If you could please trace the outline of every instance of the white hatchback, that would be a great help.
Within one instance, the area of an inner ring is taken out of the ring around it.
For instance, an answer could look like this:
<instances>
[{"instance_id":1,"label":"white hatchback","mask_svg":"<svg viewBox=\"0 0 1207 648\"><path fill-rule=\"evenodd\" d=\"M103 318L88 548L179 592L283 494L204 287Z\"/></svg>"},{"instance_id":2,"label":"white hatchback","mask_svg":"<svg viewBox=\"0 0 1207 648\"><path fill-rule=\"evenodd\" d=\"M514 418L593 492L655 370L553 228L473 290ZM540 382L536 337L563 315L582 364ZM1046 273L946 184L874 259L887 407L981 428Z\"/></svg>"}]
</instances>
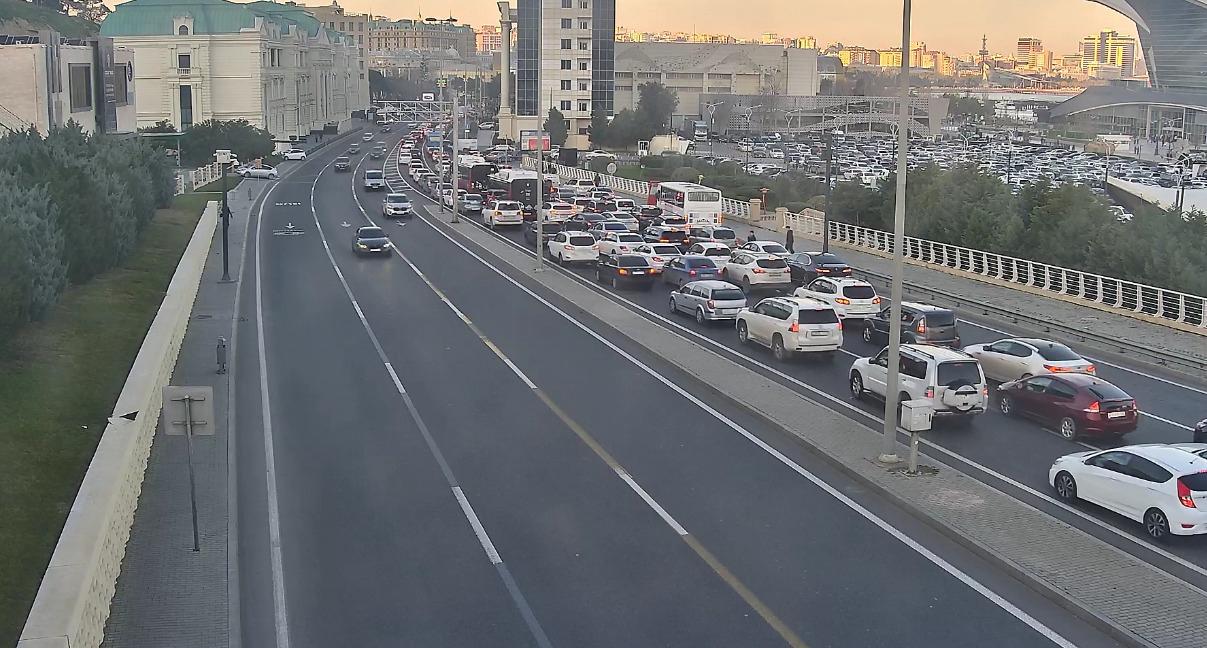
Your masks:
<instances>
[{"instance_id":1,"label":"white hatchback","mask_svg":"<svg viewBox=\"0 0 1207 648\"><path fill-rule=\"evenodd\" d=\"M881 300L872 286L866 282L850 278L819 277L810 283L795 290L794 296L816 299L834 306L844 320L862 320L879 313Z\"/></svg>"},{"instance_id":2,"label":"white hatchback","mask_svg":"<svg viewBox=\"0 0 1207 648\"><path fill-rule=\"evenodd\" d=\"M575 262L596 262L599 256L597 241L592 235L577 231L562 231L551 238L548 243L548 251L551 257L557 259L560 264Z\"/></svg>"},{"instance_id":3,"label":"white hatchback","mask_svg":"<svg viewBox=\"0 0 1207 648\"><path fill-rule=\"evenodd\" d=\"M781 257L740 250L735 252L722 267L722 279L739 284L748 294L756 288L781 289L791 286L791 277L788 265Z\"/></svg>"},{"instance_id":4,"label":"white hatchback","mask_svg":"<svg viewBox=\"0 0 1207 648\"><path fill-rule=\"evenodd\" d=\"M522 207L520 203L516 201L501 200L495 202L484 211L484 216L486 223L489 227L493 228L497 225L518 225L523 223Z\"/></svg>"}]
</instances>

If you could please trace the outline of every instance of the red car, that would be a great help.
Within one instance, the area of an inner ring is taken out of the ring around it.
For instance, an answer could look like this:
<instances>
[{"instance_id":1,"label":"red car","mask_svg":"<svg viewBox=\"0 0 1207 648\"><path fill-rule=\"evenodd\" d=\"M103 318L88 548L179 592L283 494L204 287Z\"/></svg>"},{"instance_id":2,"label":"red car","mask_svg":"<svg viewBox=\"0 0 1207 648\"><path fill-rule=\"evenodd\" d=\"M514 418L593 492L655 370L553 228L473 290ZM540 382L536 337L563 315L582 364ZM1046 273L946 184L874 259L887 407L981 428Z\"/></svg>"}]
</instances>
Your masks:
<instances>
[{"instance_id":1,"label":"red car","mask_svg":"<svg viewBox=\"0 0 1207 648\"><path fill-rule=\"evenodd\" d=\"M1080 436L1119 437L1136 429L1139 413L1135 400L1120 388L1093 375L1068 373L1040 375L1001 384L999 388L999 409L1006 415L1024 415L1055 426L1061 436L1071 440Z\"/></svg>"}]
</instances>

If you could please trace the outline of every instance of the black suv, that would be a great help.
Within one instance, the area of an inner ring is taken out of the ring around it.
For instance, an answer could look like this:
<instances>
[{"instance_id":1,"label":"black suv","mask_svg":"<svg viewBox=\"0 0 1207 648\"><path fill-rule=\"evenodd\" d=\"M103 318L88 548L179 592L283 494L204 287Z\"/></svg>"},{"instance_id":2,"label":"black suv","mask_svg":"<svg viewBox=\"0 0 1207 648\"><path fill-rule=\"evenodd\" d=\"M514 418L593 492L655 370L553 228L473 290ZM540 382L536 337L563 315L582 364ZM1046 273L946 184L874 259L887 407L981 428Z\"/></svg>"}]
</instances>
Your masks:
<instances>
[{"instance_id":1,"label":"black suv","mask_svg":"<svg viewBox=\"0 0 1207 648\"><path fill-rule=\"evenodd\" d=\"M622 254L605 257L600 257L597 265L596 279L602 283L610 283L615 289L624 284L633 284L644 290L651 289L656 275L653 268L644 256L628 254Z\"/></svg>"},{"instance_id":2,"label":"black suv","mask_svg":"<svg viewBox=\"0 0 1207 648\"><path fill-rule=\"evenodd\" d=\"M901 302L901 343L917 343L959 347L960 339L955 311L930 305L910 302ZM885 306L877 315L867 318L863 331L863 340L868 343L888 341L890 308Z\"/></svg>"}]
</instances>

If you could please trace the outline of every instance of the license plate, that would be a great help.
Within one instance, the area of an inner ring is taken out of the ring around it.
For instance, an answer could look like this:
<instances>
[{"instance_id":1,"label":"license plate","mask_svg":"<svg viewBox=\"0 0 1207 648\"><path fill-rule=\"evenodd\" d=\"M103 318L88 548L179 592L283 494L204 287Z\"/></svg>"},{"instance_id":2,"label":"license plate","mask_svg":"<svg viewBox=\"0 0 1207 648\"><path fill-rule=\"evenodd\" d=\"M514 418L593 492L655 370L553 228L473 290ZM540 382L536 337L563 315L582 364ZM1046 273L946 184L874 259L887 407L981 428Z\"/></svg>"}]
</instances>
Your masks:
<instances>
[{"instance_id":1,"label":"license plate","mask_svg":"<svg viewBox=\"0 0 1207 648\"><path fill-rule=\"evenodd\" d=\"M1107 412L1107 417L1111 419L1122 418L1126 416L1126 412L1120 411Z\"/></svg>"},{"instance_id":2,"label":"license plate","mask_svg":"<svg viewBox=\"0 0 1207 648\"><path fill-rule=\"evenodd\" d=\"M635 275L645 274L645 271L643 270L636 270L632 272Z\"/></svg>"},{"instance_id":3,"label":"license plate","mask_svg":"<svg viewBox=\"0 0 1207 648\"><path fill-rule=\"evenodd\" d=\"M811 337L825 337L829 336L829 331L811 331L810 334Z\"/></svg>"}]
</instances>

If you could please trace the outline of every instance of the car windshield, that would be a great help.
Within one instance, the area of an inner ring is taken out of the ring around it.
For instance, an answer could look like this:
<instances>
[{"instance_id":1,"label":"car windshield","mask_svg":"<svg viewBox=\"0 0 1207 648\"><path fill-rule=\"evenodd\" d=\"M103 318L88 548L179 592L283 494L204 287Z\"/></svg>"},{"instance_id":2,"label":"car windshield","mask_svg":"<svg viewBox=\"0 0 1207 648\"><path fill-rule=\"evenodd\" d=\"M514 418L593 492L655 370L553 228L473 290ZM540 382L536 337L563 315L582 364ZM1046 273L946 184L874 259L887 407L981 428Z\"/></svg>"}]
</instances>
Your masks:
<instances>
[{"instance_id":1,"label":"car windshield","mask_svg":"<svg viewBox=\"0 0 1207 648\"><path fill-rule=\"evenodd\" d=\"M712 292L712 299L719 301L745 301L745 295L740 289L732 288L720 288L722 289L717 289Z\"/></svg>"},{"instance_id":2,"label":"car windshield","mask_svg":"<svg viewBox=\"0 0 1207 648\"><path fill-rule=\"evenodd\" d=\"M571 236L568 241L571 245L583 247L584 246L591 246L595 244L595 239L590 236Z\"/></svg>"},{"instance_id":3,"label":"car windshield","mask_svg":"<svg viewBox=\"0 0 1207 648\"><path fill-rule=\"evenodd\" d=\"M1100 400L1122 400L1131 399L1130 395L1112 384L1103 382L1098 382L1088 387L1088 391L1096 398Z\"/></svg>"},{"instance_id":4,"label":"car windshield","mask_svg":"<svg viewBox=\"0 0 1207 648\"><path fill-rule=\"evenodd\" d=\"M871 299L876 297L876 292L871 286L863 285L847 285L842 288L842 296L853 299Z\"/></svg>"},{"instance_id":5,"label":"car windshield","mask_svg":"<svg viewBox=\"0 0 1207 648\"><path fill-rule=\"evenodd\" d=\"M981 381L979 366L976 360L960 360L960 361L939 362L937 374L937 384L945 387L958 386L962 384L978 385Z\"/></svg>"},{"instance_id":6,"label":"car windshield","mask_svg":"<svg viewBox=\"0 0 1207 648\"><path fill-rule=\"evenodd\" d=\"M381 171L369 170L365 172L365 178L376 179L380 179L383 177L383 173Z\"/></svg>"},{"instance_id":7,"label":"car windshield","mask_svg":"<svg viewBox=\"0 0 1207 648\"><path fill-rule=\"evenodd\" d=\"M385 235L382 229L374 227L361 228L358 235L362 238L383 238Z\"/></svg>"},{"instance_id":8,"label":"car windshield","mask_svg":"<svg viewBox=\"0 0 1207 648\"><path fill-rule=\"evenodd\" d=\"M405 195L399 194L391 194L387 196L386 201L392 204L400 204L409 203L409 199Z\"/></svg>"},{"instance_id":9,"label":"car windshield","mask_svg":"<svg viewBox=\"0 0 1207 648\"><path fill-rule=\"evenodd\" d=\"M802 309L798 311L797 321L802 324L830 324L839 322L836 312L832 309L827 308L825 309Z\"/></svg>"},{"instance_id":10,"label":"car windshield","mask_svg":"<svg viewBox=\"0 0 1207 648\"><path fill-rule=\"evenodd\" d=\"M756 265L762 268L775 269L787 268L787 264L782 258L760 258L756 260Z\"/></svg>"},{"instance_id":11,"label":"car windshield","mask_svg":"<svg viewBox=\"0 0 1207 648\"><path fill-rule=\"evenodd\" d=\"M1049 361L1076 361L1082 358L1065 345L1057 343L1040 343L1035 345L1041 357Z\"/></svg>"}]
</instances>

